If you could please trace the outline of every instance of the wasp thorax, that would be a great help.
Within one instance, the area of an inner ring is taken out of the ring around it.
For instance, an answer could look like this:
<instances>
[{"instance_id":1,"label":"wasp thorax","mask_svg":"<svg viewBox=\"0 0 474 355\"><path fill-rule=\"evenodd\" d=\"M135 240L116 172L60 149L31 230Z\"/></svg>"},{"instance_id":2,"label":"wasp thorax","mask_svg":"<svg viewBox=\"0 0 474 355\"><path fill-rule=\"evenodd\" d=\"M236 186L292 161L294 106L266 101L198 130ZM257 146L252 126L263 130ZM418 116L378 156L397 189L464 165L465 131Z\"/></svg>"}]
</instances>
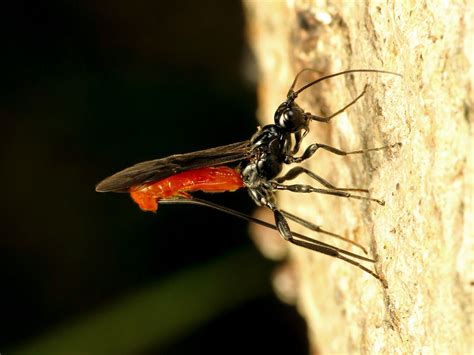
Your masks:
<instances>
[{"instance_id":1,"label":"wasp thorax","mask_svg":"<svg viewBox=\"0 0 474 355\"><path fill-rule=\"evenodd\" d=\"M282 164L280 160L276 155L272 154L262 154L262 155L257 162L257 170L260 176L264 177L267 179L271 179L277 176L281 172L282 168Z\"/></svg>"},{"instance_id":2,"label":"wasp thorax","mask_svg":"<svg viewBox=\"0 0 474 355\"><path fill-rule=\"evenodd\" d=\"M307 123L308 119L305 113L297 104L293 102L289 103L285 102L279 106L275 113L274 118L275 125L284 129L289 133L294 133L303 129L307 127Z\"/></svg>"}]
</instances>

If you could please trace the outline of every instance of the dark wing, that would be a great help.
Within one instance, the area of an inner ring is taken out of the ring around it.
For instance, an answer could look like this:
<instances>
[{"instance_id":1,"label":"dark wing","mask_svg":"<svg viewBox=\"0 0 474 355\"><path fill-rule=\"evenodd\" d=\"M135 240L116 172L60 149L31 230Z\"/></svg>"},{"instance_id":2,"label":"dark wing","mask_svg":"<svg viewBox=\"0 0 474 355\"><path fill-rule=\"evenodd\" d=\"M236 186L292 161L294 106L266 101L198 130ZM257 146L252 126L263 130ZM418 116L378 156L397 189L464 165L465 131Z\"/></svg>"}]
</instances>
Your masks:
<instances>
[{"instance_id":1,"label":"dark wing","mask_svg":"<svg viewBox=\"0 0 474 355\"><path fill-rule=\"evenodd\" d=\"M193 169L222 165L242 160L248 157L250 153L250 141L236 143L190 153L172 155L165 158L141 162L123 170L101 181L96 187L96 192L128 192L130 187L140 185L149 182L158 181L180 172Z\"/></svg>"}]
</instances>

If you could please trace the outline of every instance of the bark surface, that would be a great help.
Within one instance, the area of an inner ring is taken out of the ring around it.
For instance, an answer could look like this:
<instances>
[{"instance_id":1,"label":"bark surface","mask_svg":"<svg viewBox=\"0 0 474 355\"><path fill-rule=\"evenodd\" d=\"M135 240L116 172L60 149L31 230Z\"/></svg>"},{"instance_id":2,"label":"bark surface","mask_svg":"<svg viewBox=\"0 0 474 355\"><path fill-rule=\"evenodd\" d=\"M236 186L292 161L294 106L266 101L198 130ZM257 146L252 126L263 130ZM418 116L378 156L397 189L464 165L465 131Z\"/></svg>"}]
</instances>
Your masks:
<instances>
[{"instance_id":1,"label":"bark surface","mask_svg":"<svg viewBox=\"0 0 474 355\"><path fill-rule=\"evenodd\" d=\"M473 353L473 195L474 167L473 60L474 10L470 0L452 2L398 1L249 1L245 2L248 21L248 36L257 58L260 74L258 115L262 124L272 123L273 112L283 100L296 73L303 68L314 68L321 76L344 70L365 68L389 70L402 74L403 78L386 75L361 73L331 79L306 91L297 101L305 110L320 115L327 115L343 107L368 85L366 96L328 124L313 122L302 147L317 142L348 150L376 147L401 142L402 147L368 154L341 157L320 150L303 165L338 186L369 188L371 196L385 200L385 206L337 197L282 192L279 196L279 206L328 229L367 246L371 255L379 259L375 265L368 265L386 280L388 288L357 268L336 259L294 247L290 247L290 261L298 278L296 305L307 321L313 351L323 353ZM355 248L319 235L320 239L356 252ZM310 73L303 77L297 88L319 75ZM317 186L316 182L302 176L298 181ZM310 233L294 225L294 231Z\"/></svg>"}]
</instances>

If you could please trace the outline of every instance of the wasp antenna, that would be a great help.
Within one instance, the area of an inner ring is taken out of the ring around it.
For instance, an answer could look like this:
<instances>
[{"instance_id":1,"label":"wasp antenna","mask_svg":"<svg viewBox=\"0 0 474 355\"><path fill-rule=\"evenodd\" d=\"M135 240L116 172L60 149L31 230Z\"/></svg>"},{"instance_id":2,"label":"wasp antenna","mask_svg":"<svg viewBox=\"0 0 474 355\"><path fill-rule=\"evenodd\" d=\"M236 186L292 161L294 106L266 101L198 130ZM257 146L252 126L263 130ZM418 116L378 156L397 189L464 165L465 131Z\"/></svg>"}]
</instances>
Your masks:
<instances>
[{"instance_id":1,"label":"wasp antenna","mask_svg":"<svg viewBox=\"0 0 474 355\"><path fill-rule=\"evenodd\" d=\"M294 92L294 88L301 74L307 71L311 71L314 72L319 73L318 71L312 68L305 68L301 70L300 70L295 77L294 81L293 81L291 86L288 91L287 97L291 97Z\"/></svg>"},{"instance_id":2,"label":"wasp antenna","mask_svg":"<svg viewBox=\"0 0 474 355\"><path fill-rule=\"evenodd\" d=\"M295 85L297 80L301 74L305 71L315 71L314 69L306 68L299 72L296 76L294 81L288 93L288 97L294 99L299 94L303 91L312 86L318 83L331 78L342 75L359 72L369 72L386 74L395 75L400 77L404 77L401 74L389 71L373 69L356 69L348 70L324 76L315 80L310 82L299 89L295 91L293 91Z\"/></svg>"}]
</instances>

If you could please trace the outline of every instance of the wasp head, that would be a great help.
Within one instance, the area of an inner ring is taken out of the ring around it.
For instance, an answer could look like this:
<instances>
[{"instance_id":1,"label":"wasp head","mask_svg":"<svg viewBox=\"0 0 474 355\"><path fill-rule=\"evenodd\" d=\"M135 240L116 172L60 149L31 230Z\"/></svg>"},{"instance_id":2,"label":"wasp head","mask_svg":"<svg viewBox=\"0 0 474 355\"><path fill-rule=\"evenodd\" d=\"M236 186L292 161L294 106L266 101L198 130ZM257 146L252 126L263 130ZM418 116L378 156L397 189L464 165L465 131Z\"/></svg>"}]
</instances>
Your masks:
<instances>
[{"instance_id":1,"label":"wasp head","mask_svg":"<svg viewBox=\"0 0 474 355\"><path fill-rule=\"evenodd\" d=\"M302 130L308 127L308 117L301 107L300 107L293 101L287 100L280 105L276 111L274 117L274 121L276 126L283 128L286 132L290 133L294 133Z\"/></svg>"}]
</instances>

